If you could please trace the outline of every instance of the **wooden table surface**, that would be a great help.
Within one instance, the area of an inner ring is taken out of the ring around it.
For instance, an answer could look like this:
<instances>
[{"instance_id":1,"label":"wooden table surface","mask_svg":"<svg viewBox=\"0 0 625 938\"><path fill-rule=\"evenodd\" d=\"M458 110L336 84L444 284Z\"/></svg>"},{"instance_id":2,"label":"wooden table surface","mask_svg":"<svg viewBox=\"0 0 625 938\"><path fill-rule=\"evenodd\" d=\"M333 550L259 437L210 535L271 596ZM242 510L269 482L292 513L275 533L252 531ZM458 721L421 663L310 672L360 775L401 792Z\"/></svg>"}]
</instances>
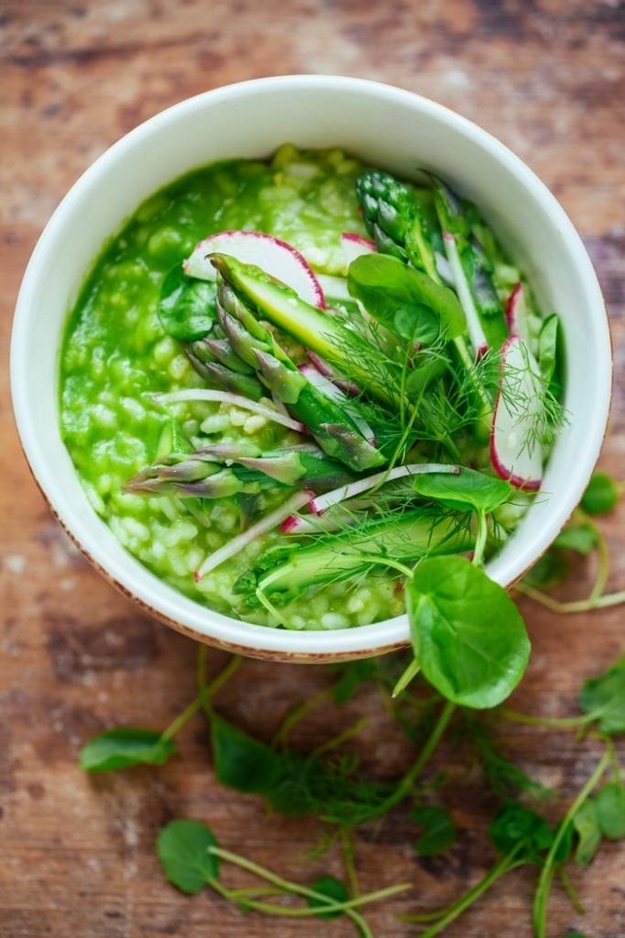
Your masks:
<instances>
[{"instance_id":1,"label":"wooden table surface","mask_svg":"<svg viewBox=\"0 0 625 938\"><path fill-rule=\"evenodd\" d=\"M68 543L36 489L20 450L11 415L7 358L14 301L28 256L56 204L79 174L118 137L157 111L187 96L240 79L287 73L337 73L386 81L429 96L481 124L523 157L562 201L594 259L610 313L616 368L613 409L600 467L622 478L625 443L625 120L625 6L621 0L483 0L366 2L362 0L212 0L100 0L3 0L0 6L1 102L1 224L0 555L0 934L1 938L180 936L347 936L355 933L349 921L279 920L244 914L209 891L186 898L164 881L154 850L155 833L171 817L195 817L212 825L222 844L305 883L321 871L342 875L338 854L310 862L305 856L321 830L314 820L269 819L259 798L224 789L212 775L205 724L198 715L179 735L180 754L165 766L87 778L77 767L77 753L87 738L121 723L162 729L193 698L196 649L191 641L146 617L95 573ZM407 879L415 884L412 894L371 908L366 914L374 935L406 938L418 932L396 914L450 902L485 873L494 859L485 831L494 807L470 761L452 749L443 752L460 839L448 854L435 860L418 859L400 807L380 827L359 833L355 860L364 891ZM574 714L576 692L585 677L601 672L624 651L623 609L560 617L524 599L521 606L534 643L531 666L513 701L518 710L552 716ZM247 661L216 699L221 713L267 741L290 708L330 684L327 670ZM572 873L587 915L576 914L561 888L556 888L549 909L549 936L576 930L597 938L625 936L625 843L608 843L586 871ZM527 772L559 790L545 810L552 818L565 810L594 767L601 747L567 733L508 726L500 739L505 752ZM300 726L294 741L306 750L366 713L371 718L360 740L365 764L373 776L393 777L410 763L413 748L387 721L372 691L364 690L342 711L323 706ZM535 873L521 869L501 881L473 910L446 931L449 938L530 937L530 906ZM614 556L610 587L625 588L624 508L602 523ZM216 652L208 658L211 674L223 666L226 656Z\"/></svg>"}]
</instances>

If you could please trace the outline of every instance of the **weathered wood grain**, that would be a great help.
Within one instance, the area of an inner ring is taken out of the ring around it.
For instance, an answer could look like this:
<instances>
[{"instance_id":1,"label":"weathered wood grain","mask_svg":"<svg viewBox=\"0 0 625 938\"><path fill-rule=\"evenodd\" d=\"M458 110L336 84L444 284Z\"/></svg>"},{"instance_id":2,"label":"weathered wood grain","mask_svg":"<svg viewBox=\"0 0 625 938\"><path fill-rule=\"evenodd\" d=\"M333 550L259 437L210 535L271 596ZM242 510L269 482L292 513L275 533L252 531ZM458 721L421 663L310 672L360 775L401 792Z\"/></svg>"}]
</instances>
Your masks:
<instances>
[{"instance_id":1,"label":"weathered wood grain","mask_svg":"<svg viewBox=\"0 0 625 938\"><path fill-rule=\"evenodd\" d=\"M611 427L600 464L622 478L625 447L625 184L623 96L625 85L625 5L617 0L590 3L579 0L456 0L397 0L392 5L350 0L222 0L169 3L164 0L106 0L102 3L5 0L0 9L1 136L0 191L0 343L6 364L13 304L28 256L51 212L71 183L107 146L143 119L189 95L241 78L300 72L349 74L395 83L446 104L492 131L530 164L559 197L588 246L604 290L612 326L616 371ZM246 917L210 893L188 899L165 884L152 846L159 827L174 816L194 816L210 822L223 844L304 881L323 871L342 875L338 854L308 863L305 856L320 834L315 822L268 819L258 799L235 794L216 785L209 762L205 727L199 717L180 734L180 755L165 767L87 779L75 766L79 747L96 731L122 723L164 727L193 696L195 649L190 642L141 614L94 573L57 528L27 470L12 422L6 366L0 372L0 888L0 938L64 938L69 934L107 938L198 935L298 938L320 934L320 923ZM485 834L493 806L469 755L460 743L446 747L436 764L448 765L453 812L462 836L447 857L430 861L415 857L402 809L358 840L357 863L363 891L409 879L424 908L450 901L484 874L493 859ZM576 691L584 677L599 672L624 651L623 613L618 609L563 619L522 601L535 649L528 675L514 697L517 708L550 716L574 713ZM325 670L248 661L218 699L223 713L268 740L288 709L328 683ZM550 935L576 929L598 938L625 936L625 848L611 843L575 882L588 914L577 916L560 889L550 904ZM510 726L502 740L507 752L529 773L562 789L562 802L547 808L554 814L569 802L594 766L599 748L569 735ZM365 713L370 717L362 748L368 769L389 778L410 762L410 748L387 721L373 692L359 695L342 714L325 706L298 729L297 744L309 748ZM516 871L446 933L450 938L529 937L532 872ZM372 908L367 917L376 936L408 937L416 931L395 917L416 907L412 896ZM614 588L625 585L624 508L604 525L615 557L611 581ZM339 920L322 925L324 933L340 938L354 933L351 924ZM225 658L216 652L210 666L216 672Z\"/></svg>"}]
</instances>

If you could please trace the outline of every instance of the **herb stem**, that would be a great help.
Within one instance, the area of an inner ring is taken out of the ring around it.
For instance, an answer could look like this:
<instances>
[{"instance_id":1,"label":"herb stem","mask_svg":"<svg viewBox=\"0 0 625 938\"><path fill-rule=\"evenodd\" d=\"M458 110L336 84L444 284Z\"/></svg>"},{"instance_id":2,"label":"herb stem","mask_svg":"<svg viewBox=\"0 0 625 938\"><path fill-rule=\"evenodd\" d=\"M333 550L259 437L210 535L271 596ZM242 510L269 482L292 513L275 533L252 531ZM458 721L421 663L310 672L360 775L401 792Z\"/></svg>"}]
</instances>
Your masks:
<instances>
[{"instance_id":1,"label":"herb stem","mask_svg":"<svg viewBox=\"0 0 625 938\"><path fill-rule=\"evenodd\" d=\"M393 699L400 695L420 671L420 665L416 658L413 658L396 683L393 689L391 696Z\"/></svg>"},{"instance_id":2,"label":"herb stem","mask_svg":"<svg viewBox=\"0 0 625 938\"><path fill-rule=\"evenodd\" d=\"M323 906L293 908L256 899L254 895L267 895L267 889L229 889L215 879L209 879L210 886L223 897L248 909L274 915L297 918L303 918L317 916L321 913L340 913L349 914L351 910L359 919L363 918L354 911L362 905L389 898L413 887L408 883L398 884L343 902L332 901L330 897L312 890L305 890L307 896L325 899ZM285 886L280 892L299 892L306 888L285 880ZM365 935L372 935L368 927ZM217 853L212 848L210 852Z\"/></svg>"},{"instance_id":3,"label":"herb stem","mask_svg":"<svg viewBox=\"0 0 625 938\"><path fill-rule=\"evenodd\" d=\"M539 717L526 714L504 707L499 709L500 715L511 722L532 726L548 728L564 729L568 728L577 729L582 729L594 720L597 715L592 713L573 717L552 718L544 717Z\"/></svg>"},{"instance_id":4,"label":"herb stem","mask_svg":"<svg viewBox=\"0 0 625 938\"><path fill-rule=\"evenodd\" d=\"M175 736L179 731L188 721L202 706L202 698L198 696L183 710L161 734L161 741L169 740Z\"/></svg>"},{"instance_id":5,"label":"herb stem","mask_svg":"<svg viewBox=\"0 0 625 938\"><path fill-rule=\"evenodd\" d=\"M404 798L409 792L415 781L423 770L437 746L447 727L456 708L455 704L450 701L446 701L432 733L421 750L418 757L401 779L393 792L382 804L379 813L384 813Z\"/></svg>"},{"instance_id":6,"label":"herb stem","mask_svg":"<svg viewBox=\"0 0 625 938\"><path fill-rule=\"evenodd\" d=\"M355 848L354 839L349 828L345 826L340 826L339 833L341 854L351 892L354 897L360 896L360 887L357 874L355 862Z\"/></svg>"},{"instance_id":7,"label":"herb stem","mask_svg":"<svg viewBox=\"0 0 625 938\"><path fill-rule=\"evenodd\" d=\"M268 911L272 914L292 916L308 916L317 914L321 911L332 911L343 912L351 919L363 938L373 938L373 935L363 917L353 907L363 904L368 898L364 896L342 903L328 901L328 896L285 879L258 864L230 851L214 846L209 846L208 850L211 854L235 865L278 887L281 891L302 896L307 899L314 899L322 902L323 906L312 909L286 909L280 906L257 902L250 900L245 904L260 911ZM411 888L409 884L401 884L385 890L381 890L374 894L375 898L384 898L401 890ZM210 885L215 885L212 879ZM369 896L368 901L373 901Z\"/></svg>"},{"instance_id":8,"label":"herb stem","mask_svg":"<svg viewBox=\"0 0 625 938\"><path fill-rule=\"evenodd\" d=\"M604 593L610 573L610 559L608 547L605 537L599 528L593 524L593 527L597 541L596 546L598 562L598 567L595 582L588 597L589 601L595 601L601 598Z\"/></svg>"},{"instance_id":9,"label":"herb stem","mask_svg":"<svg viewBox=\"0 0 625 938\"><path fill-rule=\"evenodd\" d=\"M420 938L433 938L438 934L458 917L485 892L493 885L495 881L508 872L523 865L527 861L521 860L515 860L514 856L522 844L518 844L513 851L499 861L478 883L456 902L437 913L426 913L422 915L408 915L403 917L406 921L415 922L424 922L431 921L436 915L437 919L433 925L420 935Z\"/></svg>"},{"instance_id":10,"label":"herb stem","mask_svg":"<svg viewBox=\"0 0 625 938\"><path fill-rule=\"evenodd\" d=\"M310 754L309 758L313 760L319 757L326 752L341 745L346 741L360 734L368 722L368 717L363 717L354 724L335 737L328 740L316 747Z\"/></svg>"},{"instance_id":11,"label":"herb stem","mask_svg":"<svg viewBox=\"0 0 625 938\"><path fill-rule=\"evenodd\" d=\"M233 655L223 669L216 676L205 689L204 694L205 699L210 700L233 675L241 664L243 660L241 656Z\"/></svg>"},{"instance_id":12,"label":"herb stem","mask_svg":"<svg viewBox=\"0 0 625 938\"><path fill-rule=\"evenodd\" d=\"M277 748L286 746L290 732L295 726L301 720L314 708L328 699L331 693L331 688L325 688L296 706L288 713L271 741L271 748Z\"/></svg>"},{"instance_id":13,"label":"herb stem","mask_svg":"<svg viewBox=\"0 0 625 938\"><path fill-rule=\"evenodd\" d=\"M596 609L619 605L625 603L625 590L605 594L595 597L590 596L582 600L563 602L558 601L547 594L525 584L517 583L514 588L519 592L531 598L552 611L562 614L567 614L592 611Z\"/></svg>"},{"instance_id":14,"label":"herb stem","mask_svg":"<svg viewBox=\"0 0 625 938\"><path fill-rule=\"evenodd\" d=\"M535 894L533 906L533 925L535 938L546 938L546 929L547 907L551 883L555 872L557 852L566 834L573 819L602 777L612 758L610 752L606 750L594 771L574 800L559 826L548 853L541 871Z\"/></svg>"},{"instance_id":15,"label":"herb stem","mask_svg":"<svg viewBox=\"0 0 625 938\"><path fill-rule=\"evenodd\" d=\"M484 552L486 547L488 530L486 515L483 511L479 511L477 521L477 530L475 543L473 553L472 563L476 566L483 566L484 560Z\"/></svg>"},{"instance_id":16,"label":"herb stem","mask_svg":"<svg viewBox=\"0 0 625 938\"><path fill-rule=\"evenodd\" d=\"M210 717L210 701L213 695L221 688L237 669L242 659L238 656L232 656L228 663L209 685L206 685L205 674L205 667L208 651L208 647L202 644L198 650L197 671L198 695L172 722L161 734L161 741L172 739L196 712L204 708Z\"/></svg>"},{"instance_id":17,"label":"herb stem","mask_svg":"<svg viewBox=\"0 0 625 938\"><path fill-rule=\"evenodd\" d=\"M573 907L576 912L581 915L584 915L586 910L583 906L575 888L565 868L562 865L559 869L559 876L562 884Z\"/></svg>"}]
</instances>

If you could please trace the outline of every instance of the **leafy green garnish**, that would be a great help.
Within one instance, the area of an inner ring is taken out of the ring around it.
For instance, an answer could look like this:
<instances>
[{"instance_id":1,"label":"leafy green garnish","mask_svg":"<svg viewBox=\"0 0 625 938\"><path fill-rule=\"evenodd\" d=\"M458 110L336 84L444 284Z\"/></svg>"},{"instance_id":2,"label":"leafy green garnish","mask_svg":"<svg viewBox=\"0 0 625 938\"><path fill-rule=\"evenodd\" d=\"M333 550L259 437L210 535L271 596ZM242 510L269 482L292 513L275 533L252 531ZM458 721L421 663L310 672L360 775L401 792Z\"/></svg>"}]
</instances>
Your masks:
<instances>
[{"instance_id":1,"label":"leafy green garnish","mask_svg":"<svg viewBox=\"0 0 625 938\"><path fill-rule=\"evenodd\" d=\"M576 862L586 866L593 858L603 838L615 840L625 837L625 788L620 782L612 781L603 786L595 795L587 800L573 818L573 823L578 839L575 855Z\"/></svg>"},{"instance_id":2,"label":"leafy green garnish","mask_svg":"<svg viewBox=\"0 0 625 938\"><path fill-rule=\"evenodd\" d=\"M209 851L210 847L217 845L217 841L211 830L203 823L190 819L176 819L167 824L159 833L156 846L157 854L161 862L166 878L181 891L190 894L198 893L210 882L217 879L219 874L219 860Z\"/></svg>"},{"instance_id":3,"label":"leafy green garnish","mask_svg":"<svg viewBox=\"0 0 625 938\"><path fill-rule=\"evenodd\" d=\"M545 852L552 844L554 835L550 826L540 815L516 802L510 802L502 806L491 823L489 833L495 847L503 855L515 854L518 859L522 858L530 862L540 863Z\"/></svg>"},{"instance_id":4,"label":"leafy green garnish","mask_svg":"<svg viewBox=\"0 0 625 938\"><path fill-rule=\"evenodd\" d=\"M447 699L466 707L483 708L496 706L508 696L522 677L529 657L530 646L523 620L515 604L506 591L488 577L486 573L462 557L453 556L444 558L428 558L418 565L406 588L406 595L414 654L426 679Z\"/></svg>"},{"instance_id":5,"label":"leafy green garnish","mask_svg":"<svg viewBox=\"0 0 625 938\"><path fill-rule=\"evenodd\" d=\"M577 524L571 523L565 527L555 540L554 547L570 550L587 556L598 544L596 528L591 523L581 523Z\"/></svg>"},{"instance_id":6,"label":"leafy green garnish","mask_svg":"<svg viewBox=\"0 0 625 938\"><path fill-rule=\"evenodd\" d=\"M600 676L585 681L579 694L578 701L581 709L596 720L598 727L603 733L610 734L625 732L625 659L624 657Z\"/></svg>"},{"instance_id":7,"label":"leafy green garnish","mask_svg":"<svg viewBox=\"0 0 625 938\"><path fill-rule=\"evenodd\" d=\"M530 569L523 577L522 583L536 590L548 590L564 582L569 572L569 565L562 552L554 548L549 548Z\"/></svg>"},{"instance_id":8,"label":"leafy green garnish","mask_svg":"<svg viewBox=\"0 0 625 938\"><path fill-rule=\"evenodd\" d=\"M436 499L449 508L464 511L472 509L479 512L490 513L509 500L515 492L514 487L507 481L461 466L457 473L426 473L414 476L412 484L415 492L426 497Z\"/></svg>"},{"instance_id":9,"label":"leafy green garnish","mask_svg":"<svg viewBox=\"0 0 625 938\"><path fill-rule=\"evenodd\" d=\"M581 500L581 507L591 515L601 515L609 513L618 504L619 494L619 489L614 479L605 472L596 471L592 476Z\"/></svg>"},{"instance_id":10,"label":"leafy green garnish","mask_svg":"<svg viewBox=\"0 0 625 938\"><path fill-rule=\"evenodd\" d=\"M194 279L186 276L179 263L166 276L162 286L158 309L158 315L164 330L173 338L185 342L194 341L204 337L212 330L215 320L215 303L216 287L214 282Z\"/></svg>"},{"instance_id":11,"label":"leafy green garnish","mask_svg":"<svg viewBox=\"0 0 625 938\"><path fill-rule=\"evenodd\" d=\"M281 773L280 756L267 746L215 714L211 720L212 745L216 776L222 784L239 791L255 794L266 794L271 791Z\"/></svg>"},{"instance_id":12,"label":"leafy green garnish","mask_svg":"<svg viewBox=\"0 0 625 938\"><path fill-rule=\"evenodd\" d=\"M401 338L428 345L436 341L441 335L450 340L462 334L466 328L466 320L456 294L450 289L436 282L420 271L405 265L400 259L381 253L370 253L356 258L350 265L348 275L348 288L351 295L360 300L371 315Z\"/></svg>"},{"instance_id":13,"label":"leafy green garnish","mask_svg":"<svg viewBox=\"0 0 625 938\"><path fill-rule=\"evenodd\" d=\"M415 849L420 856L435 856L445 852L454 842L456 838L456 828L451 814L442 807L433 805L423 805L410 812L410 820L418 827L423 830L415 843Z\"/></svg>"},{"instance_id":14,"label":"leafy green garnish","mask_svg":"<svg viewBox=\"0 0 625 938\"><path fill-rule=\"evenodd\" d=\"M543 799L552 795L552 790L530 776L517 765L502 754L484 728L471 712L465 714L467 724L467 731L480 759L488 786L497 797L506 802L526 796L535 799Z\"/></svg>"},{"instance_id":15,"label":"leafy green garnish","mask_svg":"<svg viewBox=\"0 0 625 938\"><path fill-rule=\"evenodd\" d=\"M140 764L163 765L177 749L171 739L163 738L162 734L148 729L140 728L123 727L106 731L88 742L81 750L79 764L82 769L89 772L98 772L118 770Z\"/></svg>"}]
</instances>

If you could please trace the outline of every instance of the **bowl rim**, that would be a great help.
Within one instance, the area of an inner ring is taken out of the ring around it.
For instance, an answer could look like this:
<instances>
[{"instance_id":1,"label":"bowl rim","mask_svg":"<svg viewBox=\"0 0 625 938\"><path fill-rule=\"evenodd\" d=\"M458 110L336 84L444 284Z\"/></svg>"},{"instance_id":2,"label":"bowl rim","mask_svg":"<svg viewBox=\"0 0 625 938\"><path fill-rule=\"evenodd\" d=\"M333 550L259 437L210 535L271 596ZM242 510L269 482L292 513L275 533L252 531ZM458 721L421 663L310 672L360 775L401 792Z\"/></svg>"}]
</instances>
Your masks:
<instances>
[{"instance_id":1,"label":"bowl rim","mask_svg":"<svg viewBox=\"0 0 625 938\"><path fill-rule=\"evenodd\" d=\"M305 631L275 629L229 618L191 600L163 582L125 551L125 563L110 563L105 544L93 543L81 519L64 497L54 497L55 485L51 483L51 470L35 435L26 392L26 366L30 309L39 274L54 253L56 239L76 207L94 189L103 170L122 161L133 149L173 121L217 103L226 104L233 98L288 89L295 92L307 89L373 94L378 100L393 100L447 124L450 128L488 151L538 197L546 213L556 221L583 276L585 287L597 310L595 322L604 370L598 370L593 421L583 459L586 482L597 460L607 424L610 403L612 371L607 315L599 283L581 238L560 203L528 165L493 135L449 108L419 94L381 82L344 76L295 74L244 80L205 91L175 103L154 115L118 139L93 162L72 185L51 216L30 257L18 295L12 331L10 361L12 404L20 441L33 476L60 524L87 558L111 583L157 618L193 638L244 654L293 660L317 660L378 654L410 644L408 621L406 614L368 625L333 630ZM540 550L505 583L495 565L491 576L509 587L546 548L567 521L583 491L576 491L560 501L553 513L547 540L544 533Z\"/></svg>"}]
</instances>

